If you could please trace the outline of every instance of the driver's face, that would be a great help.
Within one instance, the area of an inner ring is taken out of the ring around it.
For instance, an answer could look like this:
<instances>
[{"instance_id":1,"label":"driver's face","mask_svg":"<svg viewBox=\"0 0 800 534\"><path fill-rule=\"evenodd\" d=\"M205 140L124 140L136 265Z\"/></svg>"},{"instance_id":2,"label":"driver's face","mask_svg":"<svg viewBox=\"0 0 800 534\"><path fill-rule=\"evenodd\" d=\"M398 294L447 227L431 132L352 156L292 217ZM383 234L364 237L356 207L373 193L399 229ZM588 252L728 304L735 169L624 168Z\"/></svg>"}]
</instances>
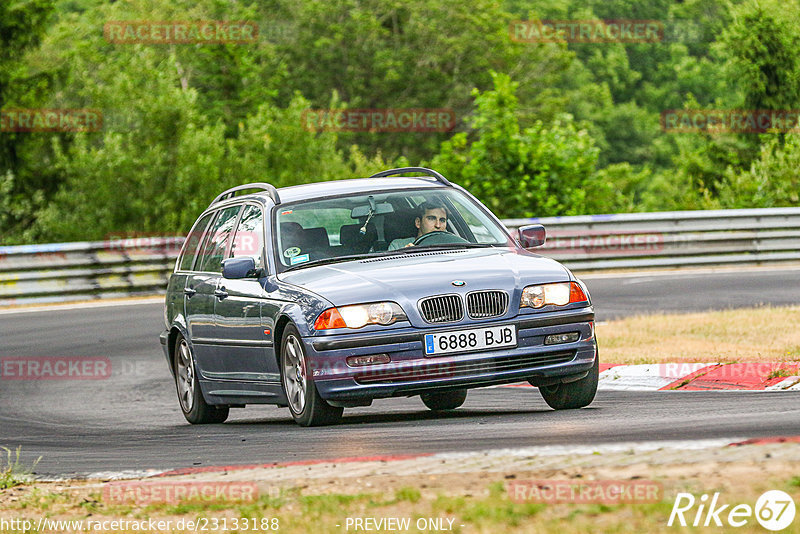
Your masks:
<instances>
[{"instance_id":1,"label":"driver's face","mask_svg":"<svg viewBox=\"0 0 800 534\"><path fill-rule=\"evenodd\" d=\"M436 208L432 209L428 209L420 220L419 216L415 222L418 229L418 237L434 231L446 231L447 219L446 211L442 208Z\"/></svg>"}]
</instances>

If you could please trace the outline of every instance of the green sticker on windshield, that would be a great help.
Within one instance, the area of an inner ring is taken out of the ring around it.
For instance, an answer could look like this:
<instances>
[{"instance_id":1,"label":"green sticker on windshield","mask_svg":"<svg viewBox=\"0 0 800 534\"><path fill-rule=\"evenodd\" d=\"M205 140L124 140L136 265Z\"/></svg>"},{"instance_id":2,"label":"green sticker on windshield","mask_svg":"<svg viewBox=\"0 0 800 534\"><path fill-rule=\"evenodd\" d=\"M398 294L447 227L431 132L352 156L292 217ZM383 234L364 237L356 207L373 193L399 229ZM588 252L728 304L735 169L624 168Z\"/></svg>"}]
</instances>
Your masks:
<instances>
[{"instance_id":1,"label":"green sticker on windshield","mask_svg":"<svg viewBox=\"0 0 800 534\"><path fill-rule=\"evenodd\" d=\"M284 256L288 258L291 258L296 256L300 254L301 250L299 247L294 246L287 249L283 252Z\"/></svg>"},{"instance_id":2,"label":"green sticker on windshield","mask_svg":"<svg viewBox=\"0 0 800 534\"><path fill-rule=\"evenodd\" d=\"M303 254L305 255L295 256L290 259L290 265L294 265L302 263L309 261L309 254Z\"/></svg>"}]
</instances>

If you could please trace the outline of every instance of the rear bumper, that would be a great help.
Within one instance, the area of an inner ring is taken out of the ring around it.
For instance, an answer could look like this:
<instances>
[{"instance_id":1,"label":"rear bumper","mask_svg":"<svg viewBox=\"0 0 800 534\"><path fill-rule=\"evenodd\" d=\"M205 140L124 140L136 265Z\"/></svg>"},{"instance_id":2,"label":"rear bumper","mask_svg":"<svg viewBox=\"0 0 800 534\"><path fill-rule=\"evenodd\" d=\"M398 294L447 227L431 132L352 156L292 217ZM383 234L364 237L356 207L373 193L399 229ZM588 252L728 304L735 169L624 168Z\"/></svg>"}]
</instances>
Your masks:
<instances>
[{"instance_id":1,"label":"rear bumper","mask_svg":"<svg viewBox=\"0 0 800 534\"><path fill-rule=\"evenodd\" d=\"M309 363L308 376L314 381L321 396L327 400L350 401L420 394L432 390L463 389L523 381L556 383L562 379L571 380L591 370L596 356L592 307L531 316L519 316L513 320L496 321L445 328L405 328L385 334L359 334L304 338ZM430 357L423 353L423 336L429 333L501 325L514 325L517 333L517 347ZM390 363L351 368L346 362L347 356L385 354L391 358ZM576 342L553 345L543 345L546 335L578 331L580 337Z\"/></svg>"}]
</instances>

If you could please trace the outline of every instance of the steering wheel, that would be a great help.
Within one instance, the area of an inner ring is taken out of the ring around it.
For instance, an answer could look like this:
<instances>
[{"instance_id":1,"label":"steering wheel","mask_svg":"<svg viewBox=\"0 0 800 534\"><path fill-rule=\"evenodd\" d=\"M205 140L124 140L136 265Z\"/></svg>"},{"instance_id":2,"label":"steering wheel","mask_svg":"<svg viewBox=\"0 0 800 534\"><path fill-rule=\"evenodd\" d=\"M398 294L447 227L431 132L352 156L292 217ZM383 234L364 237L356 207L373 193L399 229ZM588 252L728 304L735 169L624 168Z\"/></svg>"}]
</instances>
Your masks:
<instances>
[{"instance_id":1,"label":"steering wheel","mask_svg":"<svg viewBox=\"0 0 800 534\"><path fill-rule=\"evenodd\" d=\"M433 231L418 237L414 242L413 245L417 246L422 244L429 245L451 244L460 243L468 243L469 241L452 233L445 231Z\"/></svg>"}]
</instances>

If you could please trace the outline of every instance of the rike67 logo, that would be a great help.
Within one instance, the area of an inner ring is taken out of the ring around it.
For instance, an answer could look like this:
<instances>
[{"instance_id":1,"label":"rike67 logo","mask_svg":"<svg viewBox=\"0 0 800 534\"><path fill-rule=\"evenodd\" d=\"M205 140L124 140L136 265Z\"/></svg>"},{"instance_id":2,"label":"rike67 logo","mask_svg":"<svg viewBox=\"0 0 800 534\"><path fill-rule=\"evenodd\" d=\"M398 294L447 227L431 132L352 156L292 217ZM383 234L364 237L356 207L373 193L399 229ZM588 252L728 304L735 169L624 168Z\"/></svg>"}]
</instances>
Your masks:
<instances>
[{"instance_id":1,"label":"rike67 logo","mask_svg":"<svg viewBox=\"0 0 800 534\"><path fill-rule=\"evenodd\" d=\"M763 528L772 531L782 531L791 525L795 517L796 510L794 501L790 495L780 490L771 490L762 494L757 500L754 507L747 504L734 504L720 502L720 493L715 493L711 496L704 494L698 498L689 493L679 493L674 503L667 525L672 526L732 527L739 528L751 523L754 518Z\"/></svg>"}]
</instances>

